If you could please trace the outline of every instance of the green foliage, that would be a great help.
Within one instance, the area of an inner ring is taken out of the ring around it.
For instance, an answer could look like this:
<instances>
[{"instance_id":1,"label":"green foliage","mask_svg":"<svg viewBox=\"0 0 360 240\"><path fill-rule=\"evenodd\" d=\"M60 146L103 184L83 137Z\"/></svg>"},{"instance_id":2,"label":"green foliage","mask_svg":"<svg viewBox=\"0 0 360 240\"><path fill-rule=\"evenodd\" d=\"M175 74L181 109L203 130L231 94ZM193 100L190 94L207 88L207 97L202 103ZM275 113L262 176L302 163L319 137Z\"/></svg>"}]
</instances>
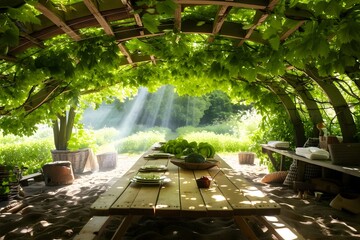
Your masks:
<instances>
[{"instance_id":1,"label":"green foliage","mask_svg":"<svg viewBox=\"0 0 360 240\"><path fill-rule=\"evenodd\" d=\"M245 151L249 149L250 143L249 139L238 139L238 138L228 134L216 134L212 132L200 131L202 132L193 132L180 136L181 137L185 139L189 142L195 141L198 142L207 142L213 146L215 148L216 152L232 152Z\"/></svg>"},{"instance_id":2,"label":"green foliage","mask_svg":"<svg viewBox=\"0 0 360 240\"><path fill-rule=\"evenodd\" d=\"M118 130L114 128L103 128L95 131L91 131L93 132L93 137L97 146L105 145L113 142L118 138L119 134L120 134Z\"/></svg>"},{"instance_id":3,"label":"green foliage","mask_svg":"<svg viewBox=\"0 0 360 240\"><path fill-rule=\"evenodd\" d=\"M47 138L49 139L29 140L24 142L20 142L16 144L11 143L7 144L2 144L0 148L0 163L9 166L15 166L27 168L24 171L24 175L33 173L37 172L41 169L44 164L52 161L51 152L54 148L54 146L51 138ZM3 141L8 138L2 138Z\"/></svg>"},{"instance_id":4,"label":"green foliage","mask_svg":"<svg viewBox=\"0 0 360 240\"><path fill-rule=\"evenodd\" d=\"M68 143L68 149L71 150L76 150L84 148L91 148L95 153L97 149L95 134L93 130L85 129L78 129L77 131L73 133Z\"/></svg>"},{"instance_id":5,"label":"green foliage","mask_svg":"<svg viewBox=\"0 0 360 240\"><path fill-rule=\"evenodd\" d=\"M288 118L282 106L275 100L276 96L270 94L267 88L273 85L285 87L276 77L289 73L297 75L288 69L294 67L301 73L309 66L318 70L320 75L332 80L334 76L352 76L352 89L358 89L360 32L360 9L357 0L322 0L318 1L298 0L280 1L263 24L255 29L250 38L240 46L234 41L217 35L214 42L210 42L206 34L185 34L168 31L161 36L137 39L124 43L132 53L156 56L156 66L146 63L137 63L136 67L130 66L121 66L124 56L119 52L117 44L113 37L106 36L97 28L81 29L83 40L75 42L68 36L58 36L44 42L45 48L38 49L34 48L18 55L18 61L13 63L0 61L1 80L0 103L0 127L5 134L14 133L21 135L30 135L35 132L39 123L49 124L64 109L68 108L69 100L83 95L81 106L85 108L91 101L95 105L112 100L113 95L120 99L135 94L134 89L143 86L153 90L165 84L171 84L175 86L177 94L181 96L202 96L216 89L225 91L234 101L252 103L264 118L260 139L287 139L292 140L294 131L289 125ZM0 14L0 54L7 55L9 47L19 44L19 25L26 31L37 27L26 24L39 22L36 10L26 3L23 8L9 9ZM135 2L145 27L152 32L158 32L160 25L173 15L177 5L174 1L143 0ZM202 26L212 21L218 10L217 5L186 7L183 14L183 20L191 20ZM235 23L244 23L244 29L248 30L257 11L233 7L227 19ZM287 39L281 39L287 31L292 29L300 21L288 18L290 8L303 9L305 23ZM195 100L196 104L190 109L195 112L192 124L196 125L200 118L201 112L208 106L199 100ZM308 84L309 89L322 108L332 107L321 102L329 102L324 96L323 91L318 91ZM175 107L174 116L177 122L175 128L187 121L184 108ZM60 8L65 4L77 2L77 0L56 0ZM308 128L306 109L300 109L306 112L300 114ZM219 120L230 118L217 110ZM332 119L331 113L327 118L325 109L322 113L325 120ZM354 117L358 127L357 114L354 110ZM335 121L335 131L340 132ZM355 90L351 95L359 95Z\"/></svg>"},{"instance_id":6,"label":"green foliage","mask_svg":"<svg viewBox=\"0 0 360 240\"><path fill-rule=\"evenodd\" d=\"M217 134L233 134L233 127L225 123L220 123L218 124L208 125L195 127L193 126L186 126L177 128L176 130L177 134L182 136L192 132L198 131L202 131L213 132Z\"/></svg>"},{"instance_id":7,"label":"green foliage","mask_svg":"<svg viewBox=\"0 0 360 240\"><path fill-rule=\"evenodd\" d=\"M139 132L127 137L120 140L115 144L115 148L116 148L118 153L135 153L142 152L147 149L148 149L154 144L157 142L164 142L165 140L165 134L164 132L152 131L148 131L146 132Z\"/></svg>"}]
</instances>

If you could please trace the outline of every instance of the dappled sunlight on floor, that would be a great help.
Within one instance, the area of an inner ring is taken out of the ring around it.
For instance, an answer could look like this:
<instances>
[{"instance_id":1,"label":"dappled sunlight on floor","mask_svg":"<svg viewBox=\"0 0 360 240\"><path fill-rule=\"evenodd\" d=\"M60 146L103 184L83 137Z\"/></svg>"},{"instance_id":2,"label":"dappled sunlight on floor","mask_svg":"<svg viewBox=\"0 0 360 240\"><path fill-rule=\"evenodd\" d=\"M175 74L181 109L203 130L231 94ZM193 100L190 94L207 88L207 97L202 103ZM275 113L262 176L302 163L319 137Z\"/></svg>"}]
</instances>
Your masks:
<instances>
[{"instance_id":1,"label":"dappled sunlight on floor","mask_svg":"<svg viewBox=\"0 0 360 240\"><path fill-rule=\"evenodd\" d=\"M91 205L97 198L102 193L129 169L140 155L119 155L117 168L109 171L77 174L73 184L64 186L45 186L44 182L36 182L24 188L26 196L23 200L14 202L6 208L0 204L0 240L17 239L72 239L92 216L89 210ZM266 166L261 166L256 158L253 165L239 165L237 154L219 154L234 169L242 174L258 188L275 201L281 205L281 217L285 222L298 230L306 239L337 239L336 236L341 236L350 239L360 238L360 216L333 209L329 205L330 199L324 199L316 202L311 194L306 200L297 198L295 192L282 184L265 185L259 181L268 172ZM225 239L240 239L238 229L234 228L232 219L215 219L205 218L192 221L163 221L155 222L150 219L146 220L149 224L141 224L131 230L131 234L127 237L143 234L152 227L157 226L165 231L167 235L172 234L176 237L181 236L203 237L205 232L195 235L191 228L196 225L205 231L213 226L220 226L220 228L213 228L214 232L209 232L208 238L200 239L213 239L221 237ZM118 217L110 227L110 232L115 230L122 218ZM165 239L156 233L159 239ZM173 225L164 225L169 223Z\"/></svg>"}]
</instances>

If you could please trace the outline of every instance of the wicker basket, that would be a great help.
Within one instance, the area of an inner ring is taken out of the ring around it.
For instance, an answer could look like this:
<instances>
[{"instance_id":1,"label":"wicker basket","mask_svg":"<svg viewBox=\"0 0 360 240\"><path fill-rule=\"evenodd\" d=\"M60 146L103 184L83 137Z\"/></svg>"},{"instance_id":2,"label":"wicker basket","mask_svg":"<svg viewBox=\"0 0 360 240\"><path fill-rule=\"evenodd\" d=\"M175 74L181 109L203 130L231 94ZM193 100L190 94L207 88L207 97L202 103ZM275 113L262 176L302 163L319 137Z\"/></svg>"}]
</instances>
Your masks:
<instances>
[{"instance_id":1,"label":"wicker basket","mask_svg":"<svg viewBox=\"0 0 360 240\"><path fill-rule=\"evenodd\" d=\"M72 167L73 171L74 174L81 173L83 173L86 163L90 153L90 149L81 149L76 151L60 150L51 150L53 161L67 161L71 162Z\"/></svg>"},{"instance_id":2,"label":"wicker basket","mask_svg":"<svg viewBox=\"0 0 360 240\"><path fill-rule=\"evenodd\" d=\"M110 170L116 168L117 160L117 153L115 152L107 152L109 153L105 153L96 155L99 166L99 169L100 171L105 170Z\"/></svg>"},{"instance_id":3,"label":"wicker basket","mask_svg":"<svg viewBox=\"0 0 360 240\"><path fill-rule=\"evenodd\" d=\"M256 153L248 152L241 152L239 153L238 154L239 164L250 164L250 165L254 164L255 154Z\"/></svg>"},{"instance_id":4,"label":"wicker basket","mask_svg":"<svg viewBox=\"0 0 360 240\"><path fill-rule=\"evenodd\" d=\"M22 173L22 170L15 166L16 167L12 167L1 165L0 166L0 201L7 200L11 200L18 196L20 187L19 186L19 181L21 177Z\"/></svg>"},{"instance_id":5,"label":"wicker basket","mask_svg":"<svg viewBox=\"0 0 360 240\"><path fill-rule=\"evenodd\" d=\"M359 159L360 153L360 143L342 143L340 144L329 144L329 150L331 158L333 164L337 165L348 166L359 166L360 164L360 157Z\"/></svg>"}]
</instances>

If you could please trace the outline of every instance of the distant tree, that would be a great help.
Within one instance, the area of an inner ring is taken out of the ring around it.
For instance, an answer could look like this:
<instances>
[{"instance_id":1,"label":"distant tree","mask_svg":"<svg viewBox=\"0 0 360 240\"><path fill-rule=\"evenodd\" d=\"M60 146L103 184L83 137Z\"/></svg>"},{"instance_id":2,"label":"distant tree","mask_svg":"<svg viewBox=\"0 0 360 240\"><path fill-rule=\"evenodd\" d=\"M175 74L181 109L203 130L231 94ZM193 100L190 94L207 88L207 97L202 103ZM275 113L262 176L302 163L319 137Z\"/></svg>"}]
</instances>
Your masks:
<instances>
[{"instance_id":1,"label":"distant tree","mask_svg":"<svg viewBox=\"0 0 360 240\"><path fill-rule=\"evenodd\" d=\"M205 125L212 124L215 122L226 120L231 114L236 113L240 111L247 110L251 108L251 106L244 105L238 104L233 104L230 99L228 95L221 91L217 90L216 90L206 96L207 100L210 104L209 108L204 111L204 115L201 119L200 124Z\"/></svg>"},{"instance_id":2,"label":"distant tree","mask_svg":"<svg viewBox=\"0 0 360 240\"><path fill-rule=\"evenodd\" d=\"M182 126L198 126L200 123L200 121L204 114L204 112L210 105L206 100L206 98L185 96L186 97L179 97L174 100L172 115L171 120L172 126L170 128L175 129Z\"/></svg>"}]
</instances>

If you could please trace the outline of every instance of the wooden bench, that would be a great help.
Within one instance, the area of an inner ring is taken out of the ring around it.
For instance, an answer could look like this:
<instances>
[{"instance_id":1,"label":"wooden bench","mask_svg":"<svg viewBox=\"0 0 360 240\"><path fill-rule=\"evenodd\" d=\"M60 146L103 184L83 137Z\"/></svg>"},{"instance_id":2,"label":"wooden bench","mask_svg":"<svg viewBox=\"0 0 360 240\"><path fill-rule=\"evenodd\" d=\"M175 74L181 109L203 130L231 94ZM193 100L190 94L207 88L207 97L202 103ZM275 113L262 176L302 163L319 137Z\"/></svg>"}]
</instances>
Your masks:
<instances>
[{"instance_id":1,"label":"wooden bench","mask_svg":"<svg viewBox=\"0 0 360 240\"><path fill-rule=\"evenodd\" d=\"M255 221L262 225L266 227L265 231L269 231L276 239L281 240L303 240L304 238L299 234L297 230L293 228L282 220L279 216L249 216L244 218L234 218L235 222L239 228L243 231L245 235L249 237L249 239L257 239L256 235L251 231L249 231L247 227L243 228L244 224L249 225L247 221ZM79 233L74 238L74 240L91 240L102 239L102 235L107 225L110 221L111 217L109 216L94 216L89 220ZM130 225L132 221L125 218L121 224L125 229ZM115 234L111 239L118 239L119 236Z\"/></svg>"},{"instance_id":2,"label":"wooden bench","mask_svg":"<svg viewBox=\"0 0 360 240\"><path fill-rule=\"evenodd\" d=\"M290 240L300 240L304 239L298 232L297 230L293 228L282 220L280 217L276 216L257 216L257 219L266 226L269 231L275 236L279 239Z\"/></svg>"},{"instance_id":3,"label":"wooden bench","mask_svg":"<svg viewBox=\"0 0 360 240\"><path fill-rule=\"evenodd\" d=\"M273 165L278 171L283 169L283 165L286 157L293 159L298 161L298 176L297 180L299 181L303 180L304 172L305 168L305 164L311 164L319 166L323 168L337 171L347 175L355 176L356 177L360 177L360 166L346 166L334 165L331 160L312 160L296 154L294 151L274 148L267 145L262 145L262 152L268 154L269 158ZM280 154L281 158L280 160L280 164L278 165L272 153ZM347 176L343 176L343 181L346 181Z\"/></svg>"},{"instance_id":4,"label":"wooden bench","mask_svg":"<svg viewBox=\"0 0 360 240\"><path fill-rule=\"evenodd\" d=\"M38 173L35 173L23 176L20 180L20 185L23 186L27 186L29 185L29 181L33 179L35 181L43 181L44 179L43 174L40 172L36 172Z\"/></svg>"},{"instance_id":5,"label":"wooden bench","mask_svg":"<svg viewBox=\"0 0 360 240\"><path fill-rule=\"evenodd\" d=\"M74 240L91 240L95 239L99 236L100 236L102 232L105 228L110 219L110 217L108 216L94 216L89 220L79 233L79 234L74 237Z\"/></svg>"}]
</instances>

